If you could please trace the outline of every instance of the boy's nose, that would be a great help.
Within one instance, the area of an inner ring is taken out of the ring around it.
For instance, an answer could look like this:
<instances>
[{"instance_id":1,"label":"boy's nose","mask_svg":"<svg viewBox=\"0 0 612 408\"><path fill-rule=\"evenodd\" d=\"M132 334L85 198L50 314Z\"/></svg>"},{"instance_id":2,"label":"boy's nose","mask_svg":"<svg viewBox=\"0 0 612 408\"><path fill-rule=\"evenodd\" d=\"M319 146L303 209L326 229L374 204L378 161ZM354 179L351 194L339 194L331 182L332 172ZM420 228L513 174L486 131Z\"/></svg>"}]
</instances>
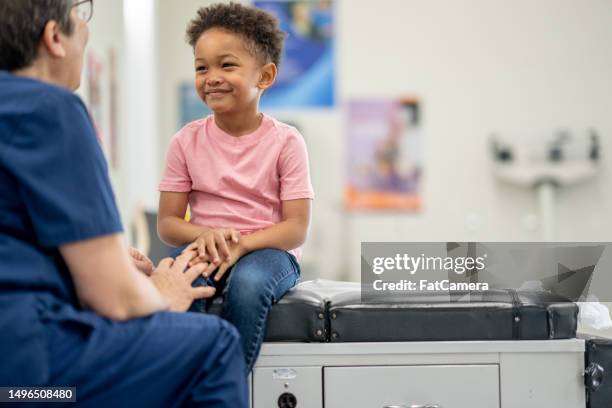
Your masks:
<instances>
[{"instance_id":1,"label":"boy's nose","mask_svg":"<svg viewBox=\"0 0 612 408\"><path fill-rule=\"evenodd\" d=\"M221 78L217 77L210 77L207 82L209 86L213 86L218 85L222 82Z\"/></svg>"}]
</instances>

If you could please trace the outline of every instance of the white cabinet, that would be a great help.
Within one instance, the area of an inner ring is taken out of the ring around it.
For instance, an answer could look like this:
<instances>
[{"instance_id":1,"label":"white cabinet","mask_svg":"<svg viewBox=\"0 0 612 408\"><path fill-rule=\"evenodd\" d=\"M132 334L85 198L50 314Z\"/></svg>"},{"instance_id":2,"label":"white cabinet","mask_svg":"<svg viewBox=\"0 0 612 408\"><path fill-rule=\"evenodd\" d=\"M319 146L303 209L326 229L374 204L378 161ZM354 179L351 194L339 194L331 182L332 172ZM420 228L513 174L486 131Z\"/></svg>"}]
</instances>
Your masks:
<instances>
[{"instance_id":1,"label":"white cabinet","mask_svg":"<svg viewBox=\"0 0 612 408\"><path fill-rule=\"evenodd\" d=\"M512 341L376 343L328 343L312 344L290 343L265 343L253 372L253 408L388 408L392 407L481 408L584 408L586 404L582 373L584 369L584 341L579 339L566 340ZM285 394L286 399L281 405L278 399Z\"/></svg>"}]
</instances>

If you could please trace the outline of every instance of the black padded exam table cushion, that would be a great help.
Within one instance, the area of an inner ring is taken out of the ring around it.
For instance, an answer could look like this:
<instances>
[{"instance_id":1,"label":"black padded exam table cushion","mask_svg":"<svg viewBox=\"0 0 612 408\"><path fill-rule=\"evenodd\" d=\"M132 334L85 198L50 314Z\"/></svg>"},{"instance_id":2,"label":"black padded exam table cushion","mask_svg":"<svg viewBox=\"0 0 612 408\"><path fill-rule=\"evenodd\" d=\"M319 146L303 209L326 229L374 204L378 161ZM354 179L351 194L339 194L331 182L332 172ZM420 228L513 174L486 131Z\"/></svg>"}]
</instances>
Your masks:
<instances>
[{"instance_id":1,"label":"black padded exam table cushion","mask_svg":"<svg viewBox=\"0 0 612 408\"><path fill-rule=\"evenodd\" d=\"M513 290L490 290L482 292L454 293L452 297L447 292L431 293L416 293L409 296L391 297L387 295L361 302L359 293L343 293L329 299L329 311L331 319L330 342L422 341L499 340L524 340L573 338L576 333L578 308L575 304L563 298L545 292L517 292Z\"/></svg>"},{"instance_id":2,"label":"black padded exam table cushion","mask_svg":"<svg viewBox=\"0 0 612 408\"><path fill-rule=\"evenodd\" d=\"M502 289L479 292L454 293L452 297L446 292L422 294L418 293L393 297L388 294L362 301L359 283L314 280L301 283L287 293L272 309L269 316L265 341L330 342L448 341L469 340L525 340L574 338L576 334L578 307L572 302L560 296L545 292L527 292ZM211 311L215 313L222 306L217 301Z\"/></svg>"}]
</instances>

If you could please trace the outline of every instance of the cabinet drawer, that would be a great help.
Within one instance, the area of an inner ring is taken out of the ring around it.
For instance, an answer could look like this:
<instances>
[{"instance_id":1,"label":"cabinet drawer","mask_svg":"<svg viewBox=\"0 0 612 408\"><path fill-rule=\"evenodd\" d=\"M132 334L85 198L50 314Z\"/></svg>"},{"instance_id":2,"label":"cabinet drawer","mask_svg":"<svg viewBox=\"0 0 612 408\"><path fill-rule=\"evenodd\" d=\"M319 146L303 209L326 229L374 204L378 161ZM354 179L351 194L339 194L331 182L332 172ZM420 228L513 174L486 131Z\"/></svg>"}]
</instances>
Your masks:
<instances>
[{"instance_id":1,"label":"cabinet drawer","mask_svg":"<svg viewBox=\"0 0 612 408\"><path fill-rule=\"evenodd\" d=\"M324 396L326 408L340 408L344 407L361 408L407 407L431 404L436 404L441 408L499 408L499 365L443 365L421 366L390 366L324 367Z\"/></svg>"}]
</instances>

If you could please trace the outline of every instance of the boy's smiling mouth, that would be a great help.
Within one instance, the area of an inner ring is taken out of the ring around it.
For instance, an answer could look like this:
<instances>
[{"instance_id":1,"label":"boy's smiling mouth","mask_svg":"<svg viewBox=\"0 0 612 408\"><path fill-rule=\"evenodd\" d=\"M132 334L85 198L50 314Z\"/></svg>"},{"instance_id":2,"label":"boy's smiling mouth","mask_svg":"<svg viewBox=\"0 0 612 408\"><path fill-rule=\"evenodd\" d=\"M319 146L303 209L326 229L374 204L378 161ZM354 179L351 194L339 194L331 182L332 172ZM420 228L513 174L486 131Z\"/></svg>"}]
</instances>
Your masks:
<instances>
[{"instance_id":1,"label":"boy's smiling mouth","mask_svg":"<svg viewBox=\"0 0 612 408\"><path fill-rule=\"evenodd\" d=\"M216 89L210 89L205 91L205 95L210 96L221 96L231 92L230 90L226 89L214 88Z\"/></svg>"}]
</instances>

